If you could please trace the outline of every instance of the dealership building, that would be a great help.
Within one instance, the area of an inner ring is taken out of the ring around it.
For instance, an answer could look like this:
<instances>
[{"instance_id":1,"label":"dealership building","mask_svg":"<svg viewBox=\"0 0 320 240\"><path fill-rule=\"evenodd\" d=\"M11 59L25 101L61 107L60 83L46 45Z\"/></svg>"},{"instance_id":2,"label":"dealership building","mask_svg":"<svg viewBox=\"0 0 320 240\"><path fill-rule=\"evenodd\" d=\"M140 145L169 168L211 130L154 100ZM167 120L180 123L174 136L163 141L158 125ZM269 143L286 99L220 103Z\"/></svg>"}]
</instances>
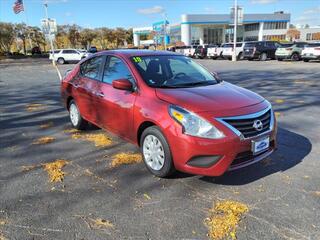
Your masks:
<instances>
[{"instance_id":1,"label":"dealership building","mask_svg":"<svg viewBox=\"0 0 320 240\"><path fill-rule=\"evenodd\" d=\"M177 24L168 24L168 39L166 39L167 43L171 43L182 42L186 45L209 44L217 44L225 42L229 42L233 40L233 21L230 14L183 14L181 17L181 23ZM290 19L290 13L278 12L267 14L244 14L243 17L242 24L237 27L237 41L277 40L285 40L287 31L289 29ZM152 44L155 40L146 40L146 35L156 32L155 31L164 21L153 24L151 27L133 28L134 42L135 46Z\"/></svg>"}]
</instances>

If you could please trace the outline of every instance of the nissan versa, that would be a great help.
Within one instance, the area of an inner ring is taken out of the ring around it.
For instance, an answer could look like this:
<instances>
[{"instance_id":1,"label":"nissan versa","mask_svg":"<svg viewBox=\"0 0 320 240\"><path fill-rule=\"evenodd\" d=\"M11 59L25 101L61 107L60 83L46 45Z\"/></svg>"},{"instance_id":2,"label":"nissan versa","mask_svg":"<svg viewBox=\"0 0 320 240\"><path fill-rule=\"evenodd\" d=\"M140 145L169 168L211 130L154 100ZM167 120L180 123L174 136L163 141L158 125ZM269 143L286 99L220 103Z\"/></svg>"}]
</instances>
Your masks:
<instances>
[{"instance_id":1,"label":"nissan versa","mask_svg":"<svg viewBox=\"0 0 320 240\"><path fill-rule=\"evenodd\" d=\"M271 154L276 147L276 123L273 111L269 102L257 94L219 79L215 73L211 73L189 58L175 53L160 51L126 50L115 50L96 53L78 63L73 70L66 75L61 84L62 99L69 112L71 123L76 129L84 129L89 122L108 130L140 146L145 164L149 171L158 177L165 177L177 170L189 173L210 176L219 176L227 171L244 167L259 161Z\"/></svg>"}]
</instances>

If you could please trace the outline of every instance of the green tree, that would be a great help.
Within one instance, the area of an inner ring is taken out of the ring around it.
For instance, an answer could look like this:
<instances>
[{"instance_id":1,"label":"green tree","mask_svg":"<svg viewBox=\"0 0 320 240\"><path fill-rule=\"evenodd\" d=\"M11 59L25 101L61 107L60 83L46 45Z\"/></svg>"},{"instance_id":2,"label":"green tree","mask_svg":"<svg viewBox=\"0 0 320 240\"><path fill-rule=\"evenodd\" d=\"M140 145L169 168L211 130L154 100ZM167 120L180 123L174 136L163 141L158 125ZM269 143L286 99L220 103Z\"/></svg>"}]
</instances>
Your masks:
<instances>
[{"instance_id":1,"label":"green tree","mask_svg":"<svg viewBox=\"0 0 320 240\"><path fill-rule=\"evenodd\" d=\"M46 51L46 40L44 35L41 31L40 28L36 27L32 27L28 28L30 29L30 37L33 43L35 43L36 46L40 47L42 44L43 48L43 51Z\"/></svg>"},{"instance_id":2,"label":"green tree","mask_svg":"<svg viewBox=\"0 0 320 240\"><path fill-rule=\"evenodd\" d=\"M15 37L21 39L23 43L23 48L25 56L27 54L26 47L26 40L29 34L29 30L28 26L24 23L18 23L20 24L16 24L14 28L15 33Z\"/></svg>"},{"instance_id":3,"label":"green tree","mask_svg":"<svg viewBox=\"0 0 320 240\"><path fill-rule=\"evenodd\" d=\"M92 42L98 35L96 30L87 29L83 29L80 33L79 35L79 39L81 44L83 48L88 49L90 46Z\"/></svg>"},{"instance_id":4,"label":"green tree","mask_svg":"<svg viewBox=\"0 0 320 240\"><path fill-rule=\"evenodd\" d=\"M10 50L10 48L15 38L15 33L13 24L9 23L0 22L0 51L3 52L9 52Z\"/></svg>"},{"instance_id":5,"label":"green tree","mask_svg":"<svg viewBox=\"0 0 320 240\"><path fill-rule=\"evenodd\" d=\"M67 35L72 47L75 48L76 48L79 42L80 38L80 32L81 28L75 24L71 26L68 31Z\"/></svg>"}]
</instances>

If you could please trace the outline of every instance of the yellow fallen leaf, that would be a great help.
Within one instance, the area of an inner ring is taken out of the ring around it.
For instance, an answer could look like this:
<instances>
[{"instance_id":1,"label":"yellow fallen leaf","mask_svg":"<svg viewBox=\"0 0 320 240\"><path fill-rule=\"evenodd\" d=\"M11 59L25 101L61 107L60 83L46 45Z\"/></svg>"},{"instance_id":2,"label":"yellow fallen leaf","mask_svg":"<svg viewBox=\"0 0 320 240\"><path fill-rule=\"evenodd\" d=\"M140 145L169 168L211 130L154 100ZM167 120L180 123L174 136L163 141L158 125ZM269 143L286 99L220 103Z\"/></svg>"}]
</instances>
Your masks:
<instances>
[{"instance_id":1,"label":"yellow fallen leaf","mask_svg":"<svg viewBox=\"0 0 320 240\"><path fill-rule=\"evenodd\" d=\"M0 219L0 225L4 225L8 222L2 219Z\"/></svg>"},{"instance_id":2,"label":"yellow fallen leaf","mask_svg":"<svg viewBox=\"0 0 320 240\"><path fill-rule=\"evenodd\" d=\"M141 154L137 153L121 153L114 155L112 158L111 166L114 167L120 166L125 164L125 165L138 163L142 162L142 158Z\"/></svg>"},{"instance_id":3,"label":"yellow fallen leaf","mask_svg":"<svg viewBox=\"0 0 320 240\"><path fill-rule=\"evenodd\" d=\"M275 102L280 104L285 102L284 101L283 99L282 99L276 99Z\"/></svg>"},{"instance_id":4,"label":"yellow fallen leaf","mask_svg":"<svg viewBox=\"0 0 320 240\"><path fill-rule=\"evenodd\" d=\"M26 106L26 110L29 112L38 111L42 110L45 106L42 104L36 103L32 103L34 104L27 104Z\"/></svg>"},{"instance_id":5,"label":"yellow fallen leaf","mask_svg":"<svg viewBox=\"0 0 320 240\"><path fill-rule=\"evenodd\" d=\"M99 218L95 219L89 219L92 221L94 229L95 228L114 228L114 225L108 220L103 219Z\"/></svg>"},{"instance_id":6,"label":"yellow fallen leaf","mask_svg":"<svg viewBox=\"0 0 320 240\"><path fill-rule=\"evenodd\" d=\"M215 203L214 207L209 211L210 216L205 220L205 224L206 224L209 230L209 234L210 239L214 240L218 240L228 238L229 235L232 239L236 239L236 229L241 219L242 215L248 211L248 207L244 204L239 202L227 200L222 200L224 201L219 201Z\"/></svg>"},{"instance_id":7,"label":"yellow fallen leaf","mask_svg":"<svg viewBox=\"0 0 320 240\"><path fill-rule=\"evenodd\" d=\"M147 194L145 193L143 194L144 196L147 200L151 200L151 197Z\"/></svg>"},{"instance_id":8,"label":"yellow fallen leaf","mask_svg":"<svg viewBox=\"0 0 320 240\"><path fill-rule=\"evenodd\" d=\"M79 133L80 131L76 129L72 128L74 129L66 129L62 132L67 133Z\"/></svg>"},{"instance_id":9,"label":"yellow fallen leaf","mask_svg":"<svg viewBox=\"0 0 320 240\"><path fill-rule=\"evenodd\" d=\"M53 122L47 122L49 123L41 124L39 127L42 129L46 129L52 127L54 125Z\"/></svg>"},{"instance_id":10,"label":"yellow fallen leaf","mask_svg":"<svg viewBox=\"0 0 320 240\"><path fill-rule=\"evenodd\" d=\"M52 142L56 139L54 137L48 136L46 137L42 137L38 139L35 140L35 142L34 140L32 144L36 145L47 144Z\"/></svg>"},{"instance_id":11,"label":"yellow fallen leaf","mask_svg":"<svg viewBox=\"0 0 320 240\"><path fill-rule=\"evenodd\" d=\"M62 182L64 178L65 173L62 170L63 167L67 164L68 164L68 161L59 159L53 162L43 164L43 169L47 171L49 176L50 182Z\"/></svg>"},{"instance_id":12,"label":"yellow fallen leaf","mask_svg":"<svg viewBox=\"0 0 320 240\"><path fill-rule=\"evenodd\" d=\"M274 112L276 117L278 118L279 117L282 115L280 112Z\"/></svg>"},{"instance_id":13,"label":"yellow fallen leaf","mask_svg":"<svg viewBox=\"0 0 320 240\"><path fill-rule=\"evenodd\" d=\"M94 143L96 147L102 147L107 146L111 144L112 144L112 140L109 137L102 133L92 134L86 134L74 133L73 135L72 133L72 138L75 139L83 139Z\"/></svg>"},{"instance_id":14,"label":"yellow fallen leaf","mask_svg":"<svg viewBox=\"0 0 320 240\"><path fill-rule=\"evenodd\" d=\"M38 167L40 165L30 165L26 166L22 166L21 169L22 167L22 171L30 171Z\"/></svg>"},{"instance_id":15,"label":"yellow fallen leaf","mask_svg":"<svg viewBox=\"0 0 320 240\"><path fill-rule=\"evenodd\" d=\"M318 197L320 197L320 191L314 191L313 194Z\"/></svg>"}]
</instances>

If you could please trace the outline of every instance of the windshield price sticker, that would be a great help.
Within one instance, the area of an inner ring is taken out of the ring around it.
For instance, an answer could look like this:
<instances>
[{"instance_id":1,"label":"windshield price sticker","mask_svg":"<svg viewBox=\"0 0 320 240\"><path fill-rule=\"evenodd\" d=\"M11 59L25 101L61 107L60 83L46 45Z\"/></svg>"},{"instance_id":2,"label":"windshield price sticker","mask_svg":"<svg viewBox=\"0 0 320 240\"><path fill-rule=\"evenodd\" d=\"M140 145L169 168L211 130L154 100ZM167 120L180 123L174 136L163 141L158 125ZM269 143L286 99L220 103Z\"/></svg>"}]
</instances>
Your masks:
<instances>
[{"instance_id":1,"label":"windshield price sticker","mask_svg":"<svg viewBox=\"0 0 320 240\"><path fill-rule=\"evenodd\" d=\"M133 57L134 62L139 63L142 61L141 57Z\"/></svg>"}]
</instances>

